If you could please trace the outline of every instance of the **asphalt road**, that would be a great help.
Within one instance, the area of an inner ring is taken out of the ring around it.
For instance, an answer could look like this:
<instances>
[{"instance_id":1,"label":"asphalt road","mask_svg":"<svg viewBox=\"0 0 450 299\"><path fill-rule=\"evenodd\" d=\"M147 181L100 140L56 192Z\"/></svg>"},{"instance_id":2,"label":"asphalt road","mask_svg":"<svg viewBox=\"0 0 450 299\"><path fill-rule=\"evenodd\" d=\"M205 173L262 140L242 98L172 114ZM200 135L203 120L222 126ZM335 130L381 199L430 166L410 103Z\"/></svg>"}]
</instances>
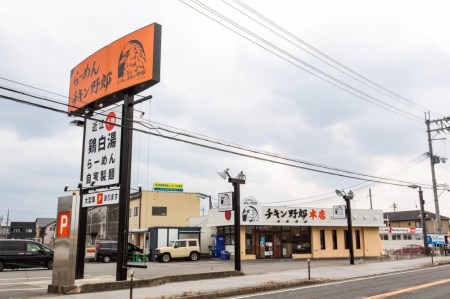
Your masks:
<instances>
[{"instance_id":1,"label":"asphalt road","mask_svg":"<svg viewBox=\"0 0 450 299\"><path fill-rule=\"evenodd\" d=\"M47 286L51 283L52 271L44 269L27 269L11 270L5 269L0 275L0 298L34 298L47 295ZM174 275L215 272L228 271L234 270L234 261L230 261L206 259L195 262L183 260L173 261L167 263L149 262L146 269L133 268L135 279L146 279ZM248 275L272 272L278 272L299 269L307 269L307 262L304 260L283 259L279 260L264 260L242 261L242 268L245 274ZM108 280L115 281L116 263L112 262L107 264L94 262L87 262L85 265L85 276L83 281L89 281L93 283L99 280ZM314 269L320 267L346 265L349 263L347 259L338 259L334 260L314 260L310 263L312 275L314 273ZM380 262L376 259L368 259L365 263ZM358 263L363 263L363 260L357 260ZM129 276L131 271L127 271Z\"/></svg>"},{"instance_id":2,"label":"asphalt road","mask_svg":"<svg viewBox=\"0 0 450 299\"><path fill-rule=\"evenodd\" d=\"M278 299L300 298L304 299L313 298L333 298L340 299L365 298L372 299L387 298L425 298L429 299L438 298L448 298L450 293L450 265L427 269L421 269L374 276L370 277L353 279L345 281L328 283L317 285L301 287L296 288L243 296L232 298L244 298L261 299L265 298Z\"/></svg>"}]
</instances>

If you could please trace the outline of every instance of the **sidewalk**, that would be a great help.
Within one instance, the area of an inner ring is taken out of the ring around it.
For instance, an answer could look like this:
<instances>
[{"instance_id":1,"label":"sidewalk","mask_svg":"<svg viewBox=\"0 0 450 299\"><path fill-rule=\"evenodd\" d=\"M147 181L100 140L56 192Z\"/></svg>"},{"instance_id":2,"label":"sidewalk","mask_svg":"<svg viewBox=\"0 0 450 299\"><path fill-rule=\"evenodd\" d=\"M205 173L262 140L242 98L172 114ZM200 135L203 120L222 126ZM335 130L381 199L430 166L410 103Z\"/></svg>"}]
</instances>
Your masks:
<instances>
[{"instance_id":1,"label":"sidewalk","mask_svg":"<svg viewBox=\"0 0 450 299\"><path fill-rule=\"evenodd\" d=\"M133 298L144 298L148 299L157 298L216 298L239 295L317 283L334 280L340 280L374 275L433 266L440 264L450 263L450 256L436 256L432 265L430 257L426 257L396 261L386 260L382 262L363 263L359 260L355 260L355 265L344 265L319 267L315 268L311 265L311 281L308 280L308 269L291 270L280 272L271 272L259 274L200 280L169 283L153 287L137 288L133 288ZM130 298L130 289L113 291L64 295L63 299L80 299L97 298L101 297L111 299L116 299ZM53 298L57 295L50 295L46 297L39 298Z\"/></svg>"}]
</instances>

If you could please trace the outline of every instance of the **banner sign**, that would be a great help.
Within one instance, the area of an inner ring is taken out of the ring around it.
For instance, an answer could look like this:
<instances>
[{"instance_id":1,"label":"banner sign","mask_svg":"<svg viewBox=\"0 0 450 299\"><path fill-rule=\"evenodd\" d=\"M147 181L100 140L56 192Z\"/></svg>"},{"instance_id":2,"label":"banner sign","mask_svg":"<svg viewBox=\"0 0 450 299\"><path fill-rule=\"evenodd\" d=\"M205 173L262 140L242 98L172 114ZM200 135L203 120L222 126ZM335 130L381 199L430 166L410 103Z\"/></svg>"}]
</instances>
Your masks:
<instances>
[{"instance_id":1,"label":"banner sign","mask_svg":"<svg viewBox=\"0 0 450 299\"><path fill-rule=\"evenodd\" d=\"M119 189L115 190L110 190L101 192L97 192L88 194L83 194L83 198L82 207L92 207L113 204L118 204L119 202Z\"/></svg>"},{"instance_id":2,"label":"banner sign","mask_svg":"<svg viewBox=\"0 0 450 299\"><path fill-rule=\"evenodd\" d=\"M156 191L166 191L179 192L183 192L183 184L179 183L172 183L158 182L154 182L153 186L153 190Z\"/></svg>"},{"instance_id":3,"label":"banner sign","mask_svg":"<svg viewBox=\"0 0 450 299\"><path fill-rule=\"evenodd\" d=\"M98 109L100 103L104 107L122 100L122 97L118 96L117 92L124 90L131 91L136 94L154 85L160 81L161 24L154 23L125 36L106 46L87 58L71 70L68 106L68 113L77 112L82 109L89 108ZM93 103L98 101L96 107Z\"/></svg>"},{"instance_id":4,"label":"banner sign","mask_svg":"<svg viewBox=\"0 0 450 299\"><path fill-rule=\"evenodd\" d=\"M121 105L113 110L105 112L106 115L97 115L93 117L95 120L87 119L85 125L84 155L83 168L83 186L86 187L90 185L94 182L94 186L105 186L119 183L120 158L121 132Z\"/></svg>"}]
</instances>

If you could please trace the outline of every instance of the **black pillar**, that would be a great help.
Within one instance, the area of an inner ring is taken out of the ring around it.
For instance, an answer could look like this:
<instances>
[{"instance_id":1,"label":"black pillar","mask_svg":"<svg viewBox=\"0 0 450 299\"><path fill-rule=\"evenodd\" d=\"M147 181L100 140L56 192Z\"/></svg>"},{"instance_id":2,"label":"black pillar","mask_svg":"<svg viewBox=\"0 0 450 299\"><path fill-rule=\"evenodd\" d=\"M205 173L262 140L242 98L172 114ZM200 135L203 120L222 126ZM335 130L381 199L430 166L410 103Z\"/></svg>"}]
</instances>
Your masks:
<instances>
[{"instance_id":1,"label":"black pillar","mask_svg":"<svg viewBox=\"0 0 450 299\"><path fill-rule=\"evenodd\" d=\"M82 150L81 172L80 177L80 184L78 185L80 202L79 203L78 231L77 241L76 262L75 279L83 279L84 277L85 254L86 240L87 213L87 208L82 208L83 198L83 191L82 187L83 177L84 153L85 142L86 130L86 116L84 119ZM91 116L91 114L88 115Z\"/></svg>"},{"instance_id":2,"label":"black pillar","mask_svg":"<svg viewBox=\"0 0 450 299\"><path fill-rule=\"evenodd\" d=\"M116 270L116 281L127 280L127 251L128 235L129 213L130 184L131 170L132 142L133 112L133 95L125 93L124 96L124 102L122 116L122 131L121 152L120 175L119 208L118 231L117 265Z\"/></svg>"},{"instance_id":3,"label":"black pillar","mask_svg":"<svg viewBox=\"0 0 450 299\"><path fill-rule=\"evenodd\" d=\"M348 196L344 196L345 202L346 200L347 212L347 225L348 223L347 237L349 250L350 260L350 264L353 265L354 263L354 252L353 245L352 226L352 219L351 212L350 199Z\"/></svg>"},{"instance_id":4,"label":"black pillar","mask_svg":"<svg viewBox=\"0 0 450 299\"><path fill-rule=\"evenodd\" d=\"M245 180L233 178L229 178L229 182L233 184L234 189L233 196L234 221L234 225L235 259L235 270L241 272L242 272L241 261L241 253L240 230L240 184L245 184Z\"/></svg>"}]
</instances>

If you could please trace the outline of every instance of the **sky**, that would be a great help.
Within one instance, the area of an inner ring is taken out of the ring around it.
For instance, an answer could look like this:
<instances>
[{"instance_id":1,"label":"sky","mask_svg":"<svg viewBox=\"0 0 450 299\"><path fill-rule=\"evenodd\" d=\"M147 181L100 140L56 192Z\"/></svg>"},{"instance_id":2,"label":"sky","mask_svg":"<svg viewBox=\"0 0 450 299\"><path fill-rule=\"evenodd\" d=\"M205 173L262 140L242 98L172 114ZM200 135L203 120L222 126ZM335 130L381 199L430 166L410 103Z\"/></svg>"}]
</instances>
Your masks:
<instances>
[{"instance_id":1,"label":"sky","mask_svg":"<svg viewBox=\"0 0 450 299\"><path fill-rule=\"evenodd\" d=\"M69 94L70 72L77 64L98 50L125 35L152 23L162 24L161 81L139 95L153 95L152 100L136 105L135 118L212 138L285 157L382 178L396 169L394 179L421 185L424 191L425 209L434 213L435 205L431 188L431 166L424 153L429 152L424 113L430 111L432 120L449 116L450 76L450 20L447 15L450 5L447 1L299 1L187 1L88 1L24 0L3 2L1 11L0 88L11 88L65 103ZM418 191L402 186L376 183L370 184L352 178L326 174L214 150L143 133L134 132L131 185L151 191L154 182L182 182L185 192L197 192L210 195L215 202L219 193L232 191L232 186L216 173L229 167L232 177L243 171L247 182L241 186L241 198L254 197L264 204L316 207L330 207L344 204L344 200L334 194L336 189L354 192L353 208L370 209L369 187L371 191L373 208L385 211L418 209ZM81 176L82 129L68 125L75 118L0 98L0 216L5 221L9 210L10 221L32 221L40 217L56 217L57 197L65 195L64 185L76 186ZM432 133L434 154L447 158L446 133ZM435 164L437 184L447 184L450 171L448 163ZM438 190L441 215L450 216L450 192ZM1 89L0 94L54 107L62 107ZM252 12L274 22L267 23ZM167 136L182 138L176 132ZM232 21L237 28L218 16Z\"/></svg>"}]
</instances>

